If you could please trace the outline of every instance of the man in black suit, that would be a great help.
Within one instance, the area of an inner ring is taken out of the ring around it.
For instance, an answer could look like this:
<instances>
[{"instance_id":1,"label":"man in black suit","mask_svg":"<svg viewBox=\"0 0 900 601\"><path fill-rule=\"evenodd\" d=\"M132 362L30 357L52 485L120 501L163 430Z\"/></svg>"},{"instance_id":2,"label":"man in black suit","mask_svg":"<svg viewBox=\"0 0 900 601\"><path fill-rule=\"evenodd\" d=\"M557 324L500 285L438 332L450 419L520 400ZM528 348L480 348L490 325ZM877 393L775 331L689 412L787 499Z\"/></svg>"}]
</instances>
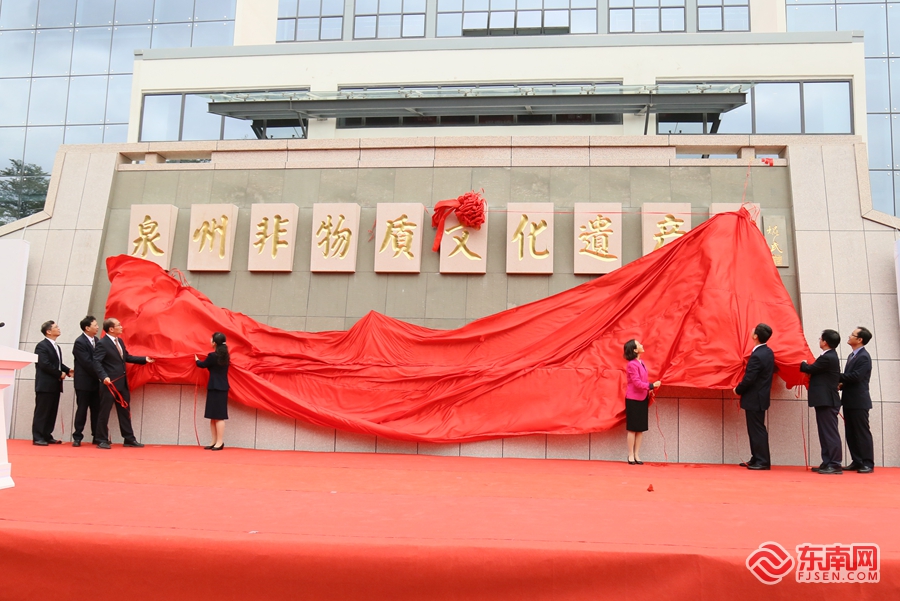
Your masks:
<instances>
[{"instance_id":1,"label":"man in black suit","mask_svg":"<svg viewBox=\"0 0 900 601\"><path fill-rule=\"evenodd\" d=\"M88 411L90 414L91 433L95 444L98 443L96 424L99 411L99 404L100 383L93 364L94 350L99 341L96 335L99 329L96 319L90 315L82 319L79 325L84 333L76 338L73 348L73 355L75 367L74 386L76 397L76 412L74 420L73 437L73 447L80 447L83 439L83 433L87 420Z\"/></svg>"},{"instance_id":2,"label":"man in black suit","mask_svg":"<svg viewBox=\"0 0 900 601\"><path fill-rule=\"evenodd\" d=\"M32 429L34 445L45 446L52 444L61 444L61 441L54 439L52 435L58 412L60 396L63 390L63 381L67 375L72 376L74 371L63 364L61 351L55 340L62 334L59 326L53 321L47 321L41 325L41 333L46 337L37 344L34 351L37 356L35 379L35 406Z\"/></svg>"},{"instance_id":3,"label":"man in black suit","mask_svg":"<svg viewBox=\"0 0 900 601\"><path fill-rule=\"evenodd\" d=\"M741 397L740 405L745 412L751 451L751 460L739 464L751 470L769 470L771 465L767 431L765 423L766 412L770 405L770 396L775 366L773 351L766 344L772 334L772 328L763 322L756 326L751 337L755 344L748 361L743 379L733 391Z\"/></svg>"},{"instance_id":4,"label":"man in black suit","mask_svg":"<svg viewBox=\"0 0 900 601\"><path fill-rule=\"evenodd\" d=\"M154 362L153 358L129 355L120 337L123 331L121 323L116 318L108 318L103 323L103 328L106 335L97 344L93 359L95 371L103 384L100 395L100 408L96 425L95 438L99 441L98 447L102 449L110 449L111 445L109 436L108 421L113 404L115 404L121 432L125 447L144 447L136 440L131 423L130 406L124 407L116 401L109 387L113 387L126 405L130 403L130 394L127 382L126 363L146 364Z\"/></svg>"},{"instance_id":5,"label":"man in black suit","mask_svg":"<svg viewBox=\"0 0 900 601\"><path fill-rule=\"evenodd\" d=\"M835 350L840 341L839 333L834 330L827 329L822 332L819 341L819 346L824 351L811 366L803 361L800 366L801 372L810 374L808 394L808 405L815 408L817 425L822 461L821 466L812 470L822 474L842 474L842 444L839 434L837 421L840 405L838 390L841 374L839 358Z\"/></svg>"},{"instance_id":6,"label":"man in black suit","mask_svg":"<svg viewBox=\"0 0 900 601\"><path fill-rule=\"evenodd\" d=\"M849 337L848 343L853 350L848 358L844 371L840 378L841 386L841 401L843 408L846 439L852 461L845 469L863 474L872 473L874 469L874 454L873 441L869 423L869 411L872 407L869 386L872 368L871 358L865 347L872 337L872 333L864 327L857 327Z\"/></svg>"}]
</instances>

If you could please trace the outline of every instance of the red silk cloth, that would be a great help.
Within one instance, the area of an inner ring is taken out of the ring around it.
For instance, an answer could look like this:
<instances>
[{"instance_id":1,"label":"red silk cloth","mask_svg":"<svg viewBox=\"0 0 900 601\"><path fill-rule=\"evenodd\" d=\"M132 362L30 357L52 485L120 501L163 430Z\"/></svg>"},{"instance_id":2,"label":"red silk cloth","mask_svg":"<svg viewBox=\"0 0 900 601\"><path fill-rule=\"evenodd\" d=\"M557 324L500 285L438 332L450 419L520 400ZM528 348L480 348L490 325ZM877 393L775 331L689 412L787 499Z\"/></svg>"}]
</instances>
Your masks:
<instances>
[{"instance_id":1,"label":"red silk cloth","mask_svg":"<svg viewBox=\"0 0 900 601\"><path fill-rule=\"evenodd\" d=\"M799 319L775 268L764 237L744 209L715 216L678 240L610 274L548 298L483 318L456 330L432 330L371 312L347 331L311 333L280 330L214 304L198 290L186 286L149 261L123 255L106 259L111 284L106 314L122 321L130 351L158 359L154 364L128 368L131 386L153 383L204 384L207 371L195 368L193 356L209 352L212 332L225 332L232 357L230 398L248 406L327 427L409 441L452 442L541 433L575 434L608 430L624 418L625 366L623 344L633 337L643 342L649 375L667 385L728 390L738 383L753 345L749 335L758 322L768 323L775 330L769 345L774 351L779 375L790 387L806 381L797 368L802 360L813 361Z\"/></svg>"},{"instance_id":2,"label":"red silk cloth","mask_svg":"<svg viewBox=\"0 0 900 601\"><path fill-rule=\"evenodd\" d=\"M436 203L432 217L432 227L437 229L435 240L432 250L438 253L444 232L445 221L450 214L455 212L460 224L478 230L486 219L486 201L479 192L471 191L451 200L444 200Z\"/></svg>"}]
</instances>

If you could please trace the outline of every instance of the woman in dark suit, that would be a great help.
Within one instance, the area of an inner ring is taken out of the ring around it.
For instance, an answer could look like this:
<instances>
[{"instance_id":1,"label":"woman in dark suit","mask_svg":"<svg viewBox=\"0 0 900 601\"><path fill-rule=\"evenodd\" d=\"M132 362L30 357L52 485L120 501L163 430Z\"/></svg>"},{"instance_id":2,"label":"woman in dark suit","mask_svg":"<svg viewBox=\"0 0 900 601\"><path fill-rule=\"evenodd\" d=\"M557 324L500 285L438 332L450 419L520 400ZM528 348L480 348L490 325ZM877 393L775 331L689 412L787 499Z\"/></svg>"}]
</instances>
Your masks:
<instances>
[{"instance_id":1,"label":"woman in dark suit","mask_svg":"<svg viewBox=\"0 0 900 601\"><path fill-rule=\"evenodd\" d=\"M216 349L207 355L206 359L202 361L194 354L196 365L200 368L208 369L210 373L209 378L205 413L204 417L210 420L212 443L204 449L217 451L223 449L224 421L228 419L227 402L229 386L228 373L230 359L224 334L217 332L212 335L211 343Z\"/></svg>"},{"instance_id":2,"label":"woman in dark suit","mask_svg":"<svg viewBox=\"0 0 900 601\"><path fill-rule=\"evenodd\" d=\"M650 384L647 370L639 357L645 350L639 341L632 339L624 344L624 356L629 361L626 371L627 383L625 399L626 409L626 422L628 453L628 464L633 465L644 465L639 456L643 432L648 431L648 416L649 392L661 385L660 380Z\"/></svg>"}]
</instances>

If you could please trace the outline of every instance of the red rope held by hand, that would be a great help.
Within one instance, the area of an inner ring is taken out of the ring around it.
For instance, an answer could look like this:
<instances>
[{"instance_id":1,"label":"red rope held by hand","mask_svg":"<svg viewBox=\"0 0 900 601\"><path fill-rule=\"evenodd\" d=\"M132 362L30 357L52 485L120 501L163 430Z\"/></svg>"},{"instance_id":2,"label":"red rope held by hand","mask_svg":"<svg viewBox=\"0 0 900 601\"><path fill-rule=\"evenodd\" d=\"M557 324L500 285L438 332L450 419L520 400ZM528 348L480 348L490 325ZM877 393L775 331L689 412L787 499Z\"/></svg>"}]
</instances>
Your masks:
<instances>
[{"instance_id":1,"label":"red rope held by hand","mask_svg":"<svg viewBox=\"0 0 900 601\"><path fill-rule=\"evenodd\" d=\"M432 218L432 228L438 228L432 250L435 252L439 252L444 230L445 221L451 213L455 213L461 225L478 230L485 221L486 207L486 201L482 195L484 191L482 188L480 192L469 191L455 199L439 201L435 206Z\"/></svg>"},{"instance_id":2,"label":"red rope held by hand","mask_svg":"<svg viewBox=\"0 0 900 601\"><path fill-rule=\"evenodd\" d=\"M106 387L110 392L115 402L119 404L122 408L128 408L128 402L124 400L121 394L113 384L113 383L125 376L120 376L120 377L110 381L109 383L105 383Z\"/></svg>"}]
</instances>

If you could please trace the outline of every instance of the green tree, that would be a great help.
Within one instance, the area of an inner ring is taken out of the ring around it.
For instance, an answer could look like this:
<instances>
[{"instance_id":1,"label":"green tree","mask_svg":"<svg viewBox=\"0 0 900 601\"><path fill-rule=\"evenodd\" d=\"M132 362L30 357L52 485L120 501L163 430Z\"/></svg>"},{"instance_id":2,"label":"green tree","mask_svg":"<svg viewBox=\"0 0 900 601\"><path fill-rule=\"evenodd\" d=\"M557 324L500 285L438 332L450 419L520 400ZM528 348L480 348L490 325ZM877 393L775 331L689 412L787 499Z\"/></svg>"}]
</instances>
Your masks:
<instances>
[{"instance_id":1,"label":"green tree","mask_svg":"<svg viewBox=\"0 0 900 601\"><path fill-rule=\"evenodd\" d=\"M11 166L0 170L0 225L4 225L41 211L44 206L51 176L38 165L18 160L10 159Z\"/></svg>"}]
</instances>

